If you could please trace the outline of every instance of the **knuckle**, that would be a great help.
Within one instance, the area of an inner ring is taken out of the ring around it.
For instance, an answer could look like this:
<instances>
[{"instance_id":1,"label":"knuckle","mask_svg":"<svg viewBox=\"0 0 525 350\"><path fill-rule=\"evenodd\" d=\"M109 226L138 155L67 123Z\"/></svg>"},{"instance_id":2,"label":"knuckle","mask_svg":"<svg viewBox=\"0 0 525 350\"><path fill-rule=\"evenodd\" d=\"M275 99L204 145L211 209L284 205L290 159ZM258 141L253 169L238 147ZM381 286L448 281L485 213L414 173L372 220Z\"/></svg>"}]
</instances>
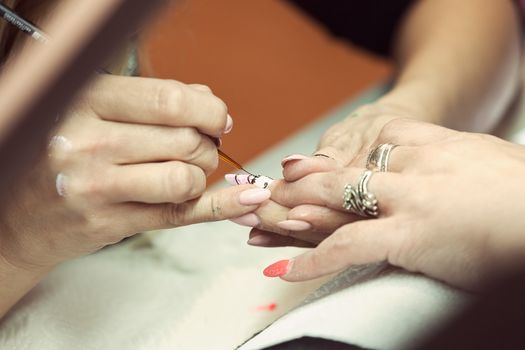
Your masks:
<instances>
[{"instance_id":1,"label":"knuckle","mask_svg":"<svg viewBox=\"0 0 525 350\"><path fill-rule=\"evenodd\" d=\"M183 165L176 167L170 167L166 174L164 187L168 196L176 202L183 202L197 197L205 190L205 180L203 185L203 182L201 178L205 174L201 174L197 171L192 170L189 166Z\"/></svg>"},{"instance_id":2,"label":"knuckle","mask_svg":"<svg viewBox=\"0 0 525 350\"><path fill-rule=\"evenodd\" d=\"M212 93L212 89L207 85L201 84L191 84L190 86L198 90L204 91L207 92Z\"/></svg>"},{"instance_id":3,"label":"knuckle","mask_svg":"<svg viewBox=\"0 0 525 350\"><path fill-rule=\"evenodd\" d=\"M351 242L349 242L350 238L349 236L345 234L346 233L342 231L338 231L333 234L333 237L329 249L330 250L330 254L334 256L345 256Z\"/></svg>"},{"instance_id":4,"label":"knuckle","mask_svg":"<svg viewBox=\"0 0 525 350\"><path fill-rule=\"evenodd\" d=\"M188 161L198 166L203 169L206 174L209 174L216 170L219 164L218 153L216 148L209 139L207 140L201 137L198 142L195 146L190 152L188 156Z\"/></svg>"},{"instance_id":5,"label":"knuckle","mask_svg":"<svg viewBox=\"0 0 525 350\"><path fill-rule=\"evenodd\" d=\"M183 209L183 204L167 204L163 207L162 214L162 219L168 226L175 227L182 225L187 221L187 211Z\"/></svg>"},{"instance_id":6,"label":"knuckle","mask_svg":"<svg viewBox=\"0 0 525 350\"><path fill-rule=\"evenodd\" d=\"M411 122L409 119L401 118L395 118L386 122L381 129L378 135L378 140L381 142L395 142L403 132L403 129Z\"/></svg>"},{"instance_id":7,"label":"knuckle","mask_svg":"<svg viewBox=\"0 0 525 350\"><path fill-rule=\"evenodd\" d=\"M77 141L71 148L71 151L67 153L71 157L78 157L79 155L92 157L100 154L102 150L106 149L109 145L109 141L106 138L99 137L95 138L82 140Z\"/></svg>"},{"instance_id":8,"label":"knuckle","mask_svg":"<svg viewBox=\"0 0 525 350\"><path fill-rule=\"evenodd\" d=\"M156 112L163 116L167 118L183 113L185 106L185 94L184 89L181 84L177 83L173 81L163 81L157 88L155 95L155 108Z\"/></svg>"},{"instance_id":9,"label":"knuckle","mask_svg":"<svg viewBox=\"0 0 525 350\"><path fill-rule=\"evenodd\" d=\"M226 103L219 98L213 95L213 101L211 105L211 112L213 116L212 121L212 127L218 131L216 132L222 132L226 124L227 120L228 109Z\"/></svg>"},{"instance_id":10,"label":"knuckle","mask_svg":"<svg viewBox=\"0 0 525 350\"><path fill-rule=\"evenodd\" d=\"M78 178L73 181L69 181L67 187L67 191L68 197L79 198L85 201L94 202L101 202L104 197L105 192L106 192L102 182L94 179L78 179Z\"/></svg>"},{"instance_id":11,"label":"knuckle","mask_svg":"<svg viewBox=\"0 0 525 350\"><path fill-rule=\"evenodd\" d=\"M190 160L192 154L196 153L201 146L203 141L203 136L194 128L182 128L177 131L178 133L178 137L173 139L176 147L184 146L185 152Z\"/></svg>"}]
</instances>

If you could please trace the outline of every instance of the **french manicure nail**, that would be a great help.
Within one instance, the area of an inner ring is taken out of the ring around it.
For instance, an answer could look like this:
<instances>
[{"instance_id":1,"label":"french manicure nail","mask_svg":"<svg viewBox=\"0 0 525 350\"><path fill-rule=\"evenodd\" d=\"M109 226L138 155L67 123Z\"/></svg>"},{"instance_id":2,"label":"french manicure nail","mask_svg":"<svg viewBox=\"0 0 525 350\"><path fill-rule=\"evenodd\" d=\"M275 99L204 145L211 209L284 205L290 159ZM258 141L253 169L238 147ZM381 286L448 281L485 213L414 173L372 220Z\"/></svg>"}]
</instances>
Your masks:
<instances>
[{"instance_id":1,"label":"french manicure nail","mask_svg":"<svg viewBox=\"0 0 525 350\"><path fill-rule=\"evenodd\" d=\"M239 217L231 219L229 220L237 224L244 226L253 227L257 226L260 222L260 221L256 214L252 213L248 213Z\"/></svg>"},{"instance_id":2,"label":"french manicure nail","mask_svg":"<svg viewBox=\"0 0 525 350\"><path fill-rule=\"evenodd\" d=\"M233 127L233 120L232 118L228 113L227 117L227 121L226 126L224 132L224 134L226 134L230 133Z\"/></svg>"},{"instance_id":3,"label":"french manicure nail","mask_svg":"<svg viewBox=\"0 0 525 350\"><path fill-rule=\"evenodd\" d=\"M286 259L288 260L281 260L271 265L270 265L264 269L263 274L268 277L280 277L287 274L289 272L291 265L291 260Z\"/></svg>"},{"instance_id":4,"label":"french manicure nail","mask_svg":"<svg viewBox=\"0 0 525 350\"><path fill-rule=\"evenodd\" d=\"M292 154L282 159L281 164L282 167L284 167L286 163L292 161L297 160L301 160L306 159L309 157L299 154Z\"/></svg>"},{"instance_id":5,"label":"french manicure nail","mask_svg":"<svg viewBox=\"0 0 525 350\"><path fill-rule=\"evenodd\" d=\"M255 188L253 189L249 189L244 191L240 193L239 198L239 203L243 205L250 205L259 204L266 200L270 198L271 194L271 191L267 189L263 189Z\"/></svg>"},{"instance_id":6,"label":"french manicure nail","mask_svg":"<svg viewBox=\"0 0 525 350\"><path fill-rule=\"evenodd\" d=\"M305 221L299 220L283 220L285 221L278 222L277 225L278 227L286 230L295 231L302 231L310 229L312 226L311 224Z\"/></svg>"}]
</instances>

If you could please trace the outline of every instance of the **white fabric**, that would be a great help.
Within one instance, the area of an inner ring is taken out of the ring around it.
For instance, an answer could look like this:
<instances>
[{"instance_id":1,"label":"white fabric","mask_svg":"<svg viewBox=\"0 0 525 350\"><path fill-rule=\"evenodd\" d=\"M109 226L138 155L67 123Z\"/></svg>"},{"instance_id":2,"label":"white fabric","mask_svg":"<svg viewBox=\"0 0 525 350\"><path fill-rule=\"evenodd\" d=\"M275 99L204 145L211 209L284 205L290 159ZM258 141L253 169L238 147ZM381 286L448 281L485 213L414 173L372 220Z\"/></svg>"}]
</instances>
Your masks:
<instances>
[{"instance_id":1,"label":"white fabric","mask_svg":"<svg viewBox=\"0 0 525 350\"><path fill-rule=\"evenodd\" d=\"M422 339L439 324L460 311L465 302L469 300L468 296L456 290L422 276L391 269L384 271L383 266L365 266L351 269L326 285L310 297L316 300L309 302L286 315L266 329L256 337L245 344L240 350L255 350L306 336L316 337L340 341L370 349L407 349Z\"/></svg>"}]
</instances>

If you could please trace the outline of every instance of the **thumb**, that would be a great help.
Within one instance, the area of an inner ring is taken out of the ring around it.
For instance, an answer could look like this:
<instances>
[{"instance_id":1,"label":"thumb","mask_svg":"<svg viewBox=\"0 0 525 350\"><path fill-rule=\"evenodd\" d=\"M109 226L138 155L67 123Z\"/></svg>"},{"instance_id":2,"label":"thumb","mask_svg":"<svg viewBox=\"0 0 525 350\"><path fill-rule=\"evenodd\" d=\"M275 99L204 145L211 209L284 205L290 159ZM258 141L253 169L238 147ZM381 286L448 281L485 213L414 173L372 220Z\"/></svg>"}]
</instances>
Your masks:
<instances>
[{"instance_id":1,"label":"thumb","mask_svg":"<svg viewBox=\"0 0 525 350\"><path fill-rule=\"evenodd\" d=\"M290 260L282 260L269 266L264 270L264 274L269 277L279 277L287 281L302 281L309 280L340 271L352 265L363 264L382 261L387 259L389 253L396 243L395 233L388 231L388 220L382 219L364 220L341 227L315 248Z\"/></svg>"}]
</instances>

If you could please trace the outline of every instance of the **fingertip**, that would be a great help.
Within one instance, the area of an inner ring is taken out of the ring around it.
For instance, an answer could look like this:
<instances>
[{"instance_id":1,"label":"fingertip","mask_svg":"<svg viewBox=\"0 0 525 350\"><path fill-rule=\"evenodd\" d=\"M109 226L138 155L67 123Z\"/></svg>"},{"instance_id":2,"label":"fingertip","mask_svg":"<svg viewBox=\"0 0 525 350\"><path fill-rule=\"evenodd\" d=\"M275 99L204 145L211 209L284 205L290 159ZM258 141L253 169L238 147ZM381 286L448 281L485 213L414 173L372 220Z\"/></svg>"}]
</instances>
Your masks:
<instances>
[{"instance_id":1,"label":"fingertip","mask_svg":"<svg viewBox=\"0 0 525 350\"><path fill-rule=\"evenodd\" d=\"M233 120L229 113L228 115L227 113L227 119L225 128L223 133L226 134L230 133L232 131L233 127Z\"/></svg>"},{"instance_id":2,"label":"fingertip","mask_svg":"<svg viewBox=\"0 0 525 350\"><path fill-rule=\"evenodd\" d=\"M307 159L308 159L308 157L304 155L300 154L293 154L287 156L281 160L281 165L283 168L288 164L290 164L296 161Z\"/></svg>"}]
</instances>

